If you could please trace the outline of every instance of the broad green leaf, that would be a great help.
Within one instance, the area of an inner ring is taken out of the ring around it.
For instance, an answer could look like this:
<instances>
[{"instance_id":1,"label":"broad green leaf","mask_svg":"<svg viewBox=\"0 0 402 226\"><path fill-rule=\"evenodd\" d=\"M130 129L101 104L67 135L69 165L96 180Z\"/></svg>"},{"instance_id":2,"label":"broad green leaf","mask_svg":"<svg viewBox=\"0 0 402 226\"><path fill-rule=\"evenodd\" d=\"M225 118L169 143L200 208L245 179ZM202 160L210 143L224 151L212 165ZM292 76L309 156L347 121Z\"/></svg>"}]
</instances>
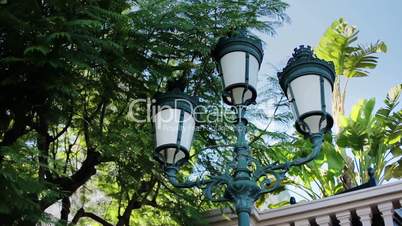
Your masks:
<instances>
[{"instance_id":1,"label":"broad green leaf","mask_svg":"<svg viewBox=\"0 0 402 226\"><path fill-rule=\"evenodd\" d=\"M343 157L333 148L335 147L327 147L328 150L326 152L326 156L329 170L336 171L338 172L342 170L345 164L343 160Z\"/></svg>"},{"instance_id":2,"label":"broad green leaf","mask_svg":"<svg viewBox=\"0 0 402 226\"><path fill-rule=\"evenodd\" d=\"M385 168L384 178L385 180L389 180L393 178L401 178L402 176L402 165L399 163L397 162L390 165L387 165Z\"/></svg>"},{"instance_id":3,"label":"broad green leaf","mask_svg":"<svg viewBox=\"0 0 402 226\"><path fill-rule=\"evenodd\" d=\"M358 121L360 115L363 107L365 103L365 101L364 100L360 100L357 104L352 107L352 110L350 114L350 118L355 122Z\"/></svg>"},{"instance_id":4,"label":"broad green leaf","mask_svg":"<svg viewBox=\"0 0 402 226\"><path fill-rule=\"evenodd\" d=\"M390 103L394 103L398 101L402 91L402 84L399 84L395 86L390 89L387 95L387 98Z\"/></svg>"}]
</instances>

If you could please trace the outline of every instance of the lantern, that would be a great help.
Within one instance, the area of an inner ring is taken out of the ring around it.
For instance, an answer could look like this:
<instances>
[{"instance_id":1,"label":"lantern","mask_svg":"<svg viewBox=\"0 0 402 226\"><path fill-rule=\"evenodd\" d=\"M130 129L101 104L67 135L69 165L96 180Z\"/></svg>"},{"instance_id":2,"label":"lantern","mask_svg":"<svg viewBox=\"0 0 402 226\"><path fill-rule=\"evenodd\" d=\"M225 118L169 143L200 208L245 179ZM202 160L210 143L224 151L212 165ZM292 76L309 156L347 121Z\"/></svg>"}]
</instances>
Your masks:
<instances>
[{"instance_id":1,"label":"lantern","mask_svg":"<svg viewBox=\"0 0 402 226\"><path fill-rule=\"evenodd\" d=\"M223 78L224 86L224 90L223 99L226 104L234 106L235 105L248 105L255 102L257 95L256 89L258 72L262 62L263 56L263 51L261 42L259 39L240 33L242 34L221 38L218 42L213 53L218 64L218 69Z\"/></svg>"},{"instance_id":2,"label":"lantern","mask_svg":"<svg viewBox=\"0 0 402 226\"><path fill-rule=\"evenodd\" d=\"M189 157L189 151L192 142L196 121L194 109L197 103L197 99L184 94L184 88L176 86L167 93L156 96L156 101L153 105L153 121L155 133L155 139L156 145L155 152L156 160L166 165L181 165L187 162Z\"/></svg>"},{"instance_id":3,"label":"lantern","mask_svg":"<svg viewBox=\"0 0 402 226\"><path fill-rule=\"evenodd\" d=\"M301 46L295 50L292 58L288 61L287 65L282 72L278 73L279 82L285 94L290 102L294 113L297 119L295 127L297 131L305 135L309 135L317 133L329 131L333 125L333 119L331 115L331 105L333 86L335 75L334 67L332 63L319 59L314 55L310 46Z\"/></svg>"}]
</instances>

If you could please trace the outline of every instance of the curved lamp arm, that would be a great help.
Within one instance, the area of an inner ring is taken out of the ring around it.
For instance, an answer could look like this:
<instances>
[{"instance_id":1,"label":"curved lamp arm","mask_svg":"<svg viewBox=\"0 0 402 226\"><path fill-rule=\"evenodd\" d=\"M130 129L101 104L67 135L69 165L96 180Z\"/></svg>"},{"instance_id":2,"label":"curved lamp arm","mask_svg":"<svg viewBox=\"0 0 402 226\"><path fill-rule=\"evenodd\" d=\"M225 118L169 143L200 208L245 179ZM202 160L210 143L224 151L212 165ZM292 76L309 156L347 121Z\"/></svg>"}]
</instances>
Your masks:
<instances>
[{"instance_id":1,"label":"curved lamp arm","mask_svg":"<svg viewBox=\"0 0 402 226\"><path fill-rule=\"evenodd\" d=\"M186 188L199 187L205 184L209 182L205 180L199 180L193 181L187 180L183 182L179 182L177 178L177 174L178 170L177 166L167 166L165 170L165 173L167 178L172 185L178 188Z\"/></svg>"},{"instance_id":2,"label":"curved lamp arm","mask_svg":"<svg viewBox=\"0 0 402 226\"><path fill-rule=\"evenodd\" d=\"M262 194L269 193L273 192L281 186L281 183L285 177L285 175L287 171L284 170L280 171L281 170L275 171L274 170L266 172L266 174L270 174L274 176L275 177L275 181L273 185L272 186L271 185L272 183L273 182L269 179L266 179L261 182L260 187L261 189L259 193L259 196L256 197L258 197ZM268 188L270 185L271 187L269 188Z\"/></svg>"},{"instance_id":3,"label":"curved lamp arm","mask_svg":"<svg viewBox=\"0 0 402 226\"><path fill-rule=\"evenodd\" d=\"M165 172L166 176L170 183L174 186L178 188L189 188L196 187L200 188L203 186L205 186L204 194L206 198L210 200L211 201L217 202L221 202L230 200L230 198L226 197L225 194L221 197L215 198L213 194L213 188L225 185L228 185L232 183L232 178L228 175L225 174L217 176L212 176L208 179L204 180L204 179L193 181L187 180L183 182L179 182L177 178L178 167L174 166L167 166Z\"/></svg>"},{"instance_id":4,"label":"curved lamp arm","mask_svg":"<svg viewBox=\"0 0 402 226\"><path fill-rule=\"evenodd\" d=\"M313 144L313 148L309 155L292 161L281 164L273 164L263 167L258 167L254 174L254 181L269 174L273 175L275 177L275 181L272 187L268 189L264 187L271 185L271 181L269 179L265 179L261 184L262 188L260 194L268 193L280 187L280 184L289 168L293 166L299 166L311 161L317 157L320 152L322 146L323 140L323 133L316 133L311 136L311 140Z\"/></svg>"},{"instance_id":5,"label":"curved lamp arm","mask_svg":"<svg viewBox=\"0 0 402 226\"><path fill-rule=\"evenodd\" d=\"M313 145L312 153L311 151L310 154L305 157L300 158L290 162L289 165L289 167L294 166L299 166L306 163L311 161L316 158L319 154L320 153L323 141L323 134L321 133L315 133L317 134L312 134L310 139Z\"/></svg>"},{"instance_id":6,"label":"curved lamp arm","mask_svg":"<svg viewBox=\"0 0 402 226\"><path fill-rule=\"evenodd\" d=\"M188 179L183 182L179 182L177 178L177 174L179 170L178 166L172 165L174 166L166 166L165 169L165 174L170 183L175 187L180 188L185 188L200 187L204 185L211 184L219 184L221 183L216 183L218 179L224 182L229 183L230 177L226 177L225 174L219 176L211 176L211 179L207 180L202 179L200 180L192 181ZM201 149L199 152L202 152L209 149L227 147L235 147L235 145L233 144L229 144L227 145L221 145L209 146ZM230 169L227 169L229 168L225 169L225 173Z\"/></svg>"},{"instance_id":7,"label":"curved lamp arm","mask_svg":"<svg viewBox=\"0 0 402 226\"><path fill-rule=\"evenodd\" d=\"M310 139L311 139L313 146L313 148L309 155L306 156L292 161L281 164L277 164L269 165L263 168L263 171L269 171L283 169L283 170L287 170L292 166L298 166L306 163L311 161L317 157L320 152L323 141L323 134L321 133L317 133L312 135Z\"/></svg>"}]
</instances>

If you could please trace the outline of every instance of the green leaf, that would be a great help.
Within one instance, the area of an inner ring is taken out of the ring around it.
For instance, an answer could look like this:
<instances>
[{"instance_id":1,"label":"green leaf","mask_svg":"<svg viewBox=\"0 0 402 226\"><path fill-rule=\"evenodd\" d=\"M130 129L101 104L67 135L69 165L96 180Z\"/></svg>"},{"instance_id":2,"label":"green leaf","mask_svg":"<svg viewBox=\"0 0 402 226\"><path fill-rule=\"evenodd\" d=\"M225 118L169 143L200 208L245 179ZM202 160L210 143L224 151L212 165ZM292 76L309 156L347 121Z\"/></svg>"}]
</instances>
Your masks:
<instances>
[{"instance_id":1,"label":"green leaf","mask_svg":"<svg viewBox=\"0 0 402 226\"><path fill-rule=\"evenodd\" d=\"M66 25L71 27L86 28L96 29L100 29L102 26L101 22L97 21L98 20L80 19L75 19L77 20L68 21L66 24Z\"/></svg>"},{"instance_id":2,"label":"green leaf","mask_svg":"<svg viewBox=\"0 0 402 226\"><path fill-rule=\"evenodd\" d=\"M349 24L342 18L334 21L321 38L315 49L316 55L320 58L334 63L337 75L342 75L349 78L367 76L368 74L368 69L374 69L377 64L377 58L376 53L383 53L387 52L387 45L382 41L377 41L376 43L365 46L360 45L352 46L357 40L358 29L356 27Z\"/></svg>"},{"instance_id":3,"label":"green leaf","mask_svg":"<svg viewBox=\"0 0 402 226\"><path fill-rule=\"evenodd\" d=\"M337 152L333 146L334 145L327 144L324 148L326 152L326 156L328 165L328 169L332 171L338 172L342 170L345 164L342 156Z\"/></svg>"},{"instance_id":4,"label":"green leaf","mask_svg":"<svg viewBox=\"0 0 402 226\"><path fill-rule=\"evenodd\" d=\"M372 98L366 101L364 101L364 123L369 123L369 122L371 119L373 111L375 104L375 98Z\"/></svg>"},{"instance_id":5,"label":"green leaf","mask_svg":"<svg viewBox=\"0 0 402 226\"><path fill-rule=\"evenodd\" d=\"M268 204L268 208L271 209L273 209L283 207L289 205L289 201L280 201L282 202L272 203Z\"/></svg>"},{"instance_id":6,"label":"green leaf","mask_svg":"<svg viewBox=\"0 0 402 226\"><path fill-rule=\"evenodd\" d=\"M402 91L402 84L399 84L395 86L390 89L388 93L386 98L388 102L394 104L398 101Z\"/></svg>"},{"instance_id":7,"label":"green leaf","mask_svg":"<svg viewBox=\"0 0 402 226\"><path fill-rule=\"evenodd\" d=\"M31 55L37 53L42 54L40 55L46 56L50 51L51 50L47 47L42 45L37 45L39 46L31 46L25 49L24 51L24 55Z\"/></svg>"},{"instance_id":8,"label":"green leaf","mask_svg":"<svg viewBox=\"0 0 402 226\"><path fill-rule=\"evenodd\" d=\"M360 115L363 107L365 103L365 100L360 100L359 102L352 107L352 110L350 114L350 118L355 122L358 121Z\"/></svg>"},{"instance_id":9,"label":"green leaf","mask_svg":"<svg viewBox=\"0 0 402 226\"><path fill-rule=\"evenodd\" d=\"M385 180L389 180L393 178L402 178L402 165L400 163L396 162L390 165L385 166L384 177Z\"/></svg>"},{"instance_id":10,"label":"green leaf","mask_svg":"<svg viewBox=\"0 0 402 226\"><path fill-rule=\"evenodd\" d=\"M51 42L51 41L56 40L64 39L70 42L71 42L71 35L67 32L57 32L50 34L47 38L47 40Z\"/></svg>"},{"instance_id":11,"label":"green leaf","mask_svg":"<svg viewBox=\"0 0 402 226\"><path fill-rule=\"evenodd\" d=\"M25 60L24 58L12 57L5 57L1 59L0 58L0 63L6 63L4 64L13 63L17 63L24 62Z\"/></svg>"}]
</instances>

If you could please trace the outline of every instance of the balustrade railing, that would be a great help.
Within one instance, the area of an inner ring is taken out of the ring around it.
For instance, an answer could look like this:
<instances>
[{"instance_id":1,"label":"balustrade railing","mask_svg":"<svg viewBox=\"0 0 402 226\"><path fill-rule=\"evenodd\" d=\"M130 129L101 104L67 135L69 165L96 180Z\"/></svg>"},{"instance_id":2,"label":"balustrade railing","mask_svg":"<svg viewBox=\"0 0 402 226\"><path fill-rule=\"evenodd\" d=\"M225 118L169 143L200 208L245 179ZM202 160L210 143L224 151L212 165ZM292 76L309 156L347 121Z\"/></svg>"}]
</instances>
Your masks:
<instances>
[{"instance_id":1,"label":"balustrade railing","mask_svg":"<svg viewBox=\"0 0 402 226\"><path fill-rule=\"evenodd\" d=\"M251 216L251 225L254 226L346 226L392 226L401 225L399 210L402 204L402 181L396 182L337 195L323 199L300 203L276 209L272 209L264 211L253 210ZM228 212L223 217L220 210L214 210L206 217L211 226L237 226L236 215Z\"/></svg>"}]
</instances>

